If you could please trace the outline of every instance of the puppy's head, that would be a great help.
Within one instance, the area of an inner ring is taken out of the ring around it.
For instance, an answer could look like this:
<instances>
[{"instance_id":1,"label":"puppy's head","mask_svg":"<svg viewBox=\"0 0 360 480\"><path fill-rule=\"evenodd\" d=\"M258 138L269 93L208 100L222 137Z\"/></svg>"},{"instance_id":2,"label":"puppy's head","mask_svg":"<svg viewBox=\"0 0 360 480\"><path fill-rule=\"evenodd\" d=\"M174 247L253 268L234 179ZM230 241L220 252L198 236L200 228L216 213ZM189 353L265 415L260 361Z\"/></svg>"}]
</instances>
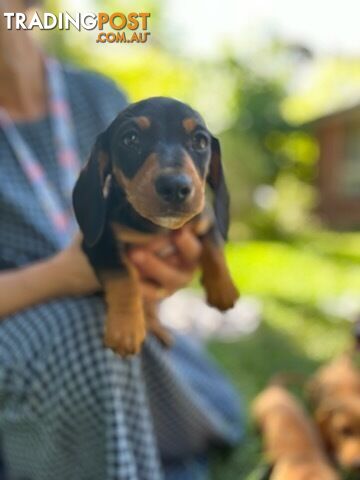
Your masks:
<instances>
[{"instance_id":1,"label":"puppy's head","mask_svg":"<svg viewBox=\"0 0 360 480\"><path fill-rule=\"evenodd\" d=\"M329 399L320 404L315 413L315 418L318 425L324 441L327 447L342 467L353 470L360 470L360 398L354 395L336 399Z\"/></svg>"},{"instance_id":2,"label":"puppy's head","mask_svg":"<svg viewBox=\"0 0 360 480\"><path fill-rule=\"evenodd\" d=\"M200 115L184 103L166 97L154 97L131 105L121 112L106 131L99 136L91 153L89 161L81 173L74 190L73 200L75 213L88 245L94 245L102 233L106 216L109 185L115 185L123 191L128 201L141 216L160 226L173 229L179 228L200 212L204 206L206 181L215 193L215 214L219 228L225 239L228 228L228 210L229 198L223 175L219 142L210 133Z\"/></svg>"}]
</instances>

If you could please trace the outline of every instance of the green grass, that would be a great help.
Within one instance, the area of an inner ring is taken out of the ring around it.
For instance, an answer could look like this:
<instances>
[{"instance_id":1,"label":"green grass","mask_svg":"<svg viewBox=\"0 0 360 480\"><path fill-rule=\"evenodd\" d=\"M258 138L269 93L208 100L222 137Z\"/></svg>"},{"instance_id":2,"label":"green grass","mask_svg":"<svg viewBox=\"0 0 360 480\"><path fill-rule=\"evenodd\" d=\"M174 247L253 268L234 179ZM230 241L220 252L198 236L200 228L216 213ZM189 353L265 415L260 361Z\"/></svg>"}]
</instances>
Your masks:
<instances>
[{"instance_id":1,"label":"green grass","mask_svg":"<svg viewBox=\"0 0 360 480\"><path fill-rule=\"evenodd\" d=\"M351 325L346 319L325 315L318 307L325 299L345 294L360 295L360 235L324 233L288 244L272 242L251 242L244 244L229 244L228 249L228 258L235 281L243 294L257 295L263 302L263 322L255 333L232 343L210 342L209 349L241 393L247 413L252 400L274 374L280 372L295 372L306 378L321 364L351 345ZM259 439L247 414L247 432L244 441L230 456L218 457L214 460L213 479L220 480L246 479L261 461L261 447ZM301 395L302 386L297 386L297 393Z\"/></svg>"}]
</instances>

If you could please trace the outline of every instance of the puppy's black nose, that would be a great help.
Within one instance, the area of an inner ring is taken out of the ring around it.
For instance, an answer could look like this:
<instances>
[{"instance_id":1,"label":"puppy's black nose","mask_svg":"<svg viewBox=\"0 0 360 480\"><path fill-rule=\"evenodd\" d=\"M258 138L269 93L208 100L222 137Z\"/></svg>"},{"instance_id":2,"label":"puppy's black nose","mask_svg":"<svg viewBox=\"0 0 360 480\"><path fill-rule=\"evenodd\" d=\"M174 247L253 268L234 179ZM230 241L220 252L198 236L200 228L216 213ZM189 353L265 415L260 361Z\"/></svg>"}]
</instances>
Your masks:
<instances>
[{"instance_id":1,"label":"puppy's black nose","mask_svg":"<svg viewBox=\"0 0 360 480\"><path fill-rule=\"evenodd\" d=\"M155 187L158 194L161 198L167 202L171 203L175 203L179 204L184 202L188 198L192 191L192 181L187 175L183 174L165 174L158 177L155 182Z\"/></svg>"}]
</instances>

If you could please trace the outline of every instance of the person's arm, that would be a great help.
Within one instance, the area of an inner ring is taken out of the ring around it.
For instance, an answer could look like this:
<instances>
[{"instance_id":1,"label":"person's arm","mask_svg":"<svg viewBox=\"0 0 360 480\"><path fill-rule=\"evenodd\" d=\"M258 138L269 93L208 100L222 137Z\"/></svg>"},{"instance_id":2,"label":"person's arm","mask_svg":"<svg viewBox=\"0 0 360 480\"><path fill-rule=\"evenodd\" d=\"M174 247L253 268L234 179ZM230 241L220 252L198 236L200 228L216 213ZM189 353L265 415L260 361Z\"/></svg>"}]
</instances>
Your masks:
<instances>
[{"instance_id":1,"label":"person's arm","mask_svg":"<svg viewBox=\"0 0 360 480\"><path fill-rule=\"evenodd\" d=\"M91 294L100 288L96 278L85 256L81 251L79 238L70 247L50 258L34 263L22 268L7 270L0 272L0 318L6 316L37 304L45 302L55 298L71 295Z\"/></svg>"},{"instance_id":2,"label":"person's arm","mask_svg":"<svg viewBox=\"0 0 360 480\"><path fill-rule=\"evenodd\" d=\"M65 290L64 285L60 282L55 262L51 260L45 260L23 268L8 270L0 273L0 317L6 316L33 305L44 302L51 299L65 294Z\"/></svg>"},{"instance_id":3,"label":"person's arm","mask_svg":"<svg viewBox=\"0 0 360 480\"><path fill-rule=\"evenodd\" d=\"M49 259L43 260L22 268L0 272L0 319L34 305L65 296L89 295L99 290L100 286L96 277L89 263L80 246L80 237L77 238L72 245ZM157 239L145 247L138 247L130 253L130 257L140 272L143 298L152 300L164 298L180 288L184 287L191 279L197 264L201 248L198 240L187 228L170 238L164 237ZM168 252L164 256L161 252Z\"/></svg>"}]
</instances>

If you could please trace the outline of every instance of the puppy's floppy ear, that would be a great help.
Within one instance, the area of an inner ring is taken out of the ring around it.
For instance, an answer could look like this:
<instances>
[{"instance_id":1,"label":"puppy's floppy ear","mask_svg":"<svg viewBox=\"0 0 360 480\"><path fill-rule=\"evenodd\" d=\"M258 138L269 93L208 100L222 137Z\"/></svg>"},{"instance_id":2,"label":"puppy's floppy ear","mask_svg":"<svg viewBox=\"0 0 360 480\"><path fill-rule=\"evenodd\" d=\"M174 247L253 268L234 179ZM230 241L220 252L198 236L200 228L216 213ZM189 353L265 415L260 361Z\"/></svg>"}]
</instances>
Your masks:
<instances>
[{"instance_id":1,"label":"puppy's floppy ear","mask_svg":"<svg viewBox=\"0 0 360 480\"><path fill-rule=\"evenodd\" d=\"M214 208L217 225L224 240L227 240L229 225L229 213L230 199L227 187L225 181L221 158L221 152L219 140L212 136L211 139L211 157L209 171L207 181L214 193Z\"/></svg>"},{"instance_id":2,"label":"puppy's floppy ear","mask_svg":"<svg viewBox=\"0 0 360 480\"><path fill-rule=\"evenodd\" d=\"M104 191L106 188L107 177L111 172L109 153L107 146L107 140L106 131L98 136L87 163L82 170L74 188L73 195L73 204L76 218L84 237L85 243L89 246L93 246L99 239L103 231L106 217L106 210L107 196Z\"/></svg>"}]
</instances>

